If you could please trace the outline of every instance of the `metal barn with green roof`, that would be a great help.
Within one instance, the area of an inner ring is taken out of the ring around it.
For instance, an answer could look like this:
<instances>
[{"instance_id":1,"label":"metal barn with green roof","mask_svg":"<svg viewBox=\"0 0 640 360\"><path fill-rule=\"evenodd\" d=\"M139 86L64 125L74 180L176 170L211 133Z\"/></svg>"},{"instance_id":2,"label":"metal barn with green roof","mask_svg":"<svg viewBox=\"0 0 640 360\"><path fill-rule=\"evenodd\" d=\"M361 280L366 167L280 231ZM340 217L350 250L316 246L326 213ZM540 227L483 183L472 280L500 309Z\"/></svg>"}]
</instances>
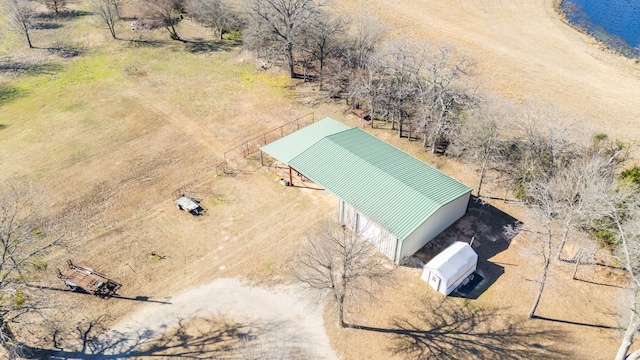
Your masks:
<instances>
[{"instance_id":1,"label":"metal barn with green roof","mask_svg":"<svg viewBox=\"0 0 640 360\"><path fill-rule=\"evenodd\" d=\"M410 256L464 215L467 209L471 188L412 156L358 128L350 128L330 118L326 118L262 147L261 150L323 187L339 199L339 220L374 243L388 257L398 264Z\"/></svg>"}]
</instances>

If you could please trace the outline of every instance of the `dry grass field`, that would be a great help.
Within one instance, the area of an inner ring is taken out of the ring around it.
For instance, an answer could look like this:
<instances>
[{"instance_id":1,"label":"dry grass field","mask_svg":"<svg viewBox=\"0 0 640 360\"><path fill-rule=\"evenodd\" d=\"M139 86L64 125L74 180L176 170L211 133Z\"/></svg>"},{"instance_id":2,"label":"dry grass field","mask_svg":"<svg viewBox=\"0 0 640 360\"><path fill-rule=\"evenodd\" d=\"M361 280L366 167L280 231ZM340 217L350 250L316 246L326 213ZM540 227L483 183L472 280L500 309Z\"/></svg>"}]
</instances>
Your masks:
<instances>
[{"instance_id":1,"label":"dry grass field","mask_svg":"<svg viewBox=\"0 0 640 360\"><path fill-rule=\"evenodd\" d=\"M382 19L381 26L386 26L391 35L415 41L423 41L434 46L450 46L475 60L481 87L518 101L552 105L569 116L581 119L580 124L588 134L594 131L605 132L614 137L637 140L640 136L637 100L640 95L640 67L632 60L623 58L604 50L591 38L576 31L564 22L554 9L557 0L499 0L488 3L459 0L374 1L351 0L339 2L339 7L350 14L369 14Z\"/></svg>"},{"instance_id":2,"label":"dry grass field","mask_svg":"<svg viewBox=\"0 0 640 360\"><path fill-rule=\"evenodd\" d=\"M33 49L27 49L21 39L4 31L0 48L0 167L1 179L31 185L46 196L45 214L63 227L67 245L50 256L43 285L52 288L43 292L56 307L47 313L46 327L72 332L94 321L105 329L156 302L167 302L186 290L223 278L240 278L256 286L268 287L291 280L290 265L301 239L315 223L333 214L337 203L328 193L280 186L276 175L258 166L234 175L216 171L224 152L251 136L312 112L316 118L328 116L359 126L343 106L308 91L297 91L295 84L277 72L259 72L251 55L228 43L222 45L209 41L214 35L186 21L180 26L181 35L193 43L171 42L162 30L144 35L144 41L111 40L107 31L94 28L88 15L82 15L63 21L60 28L35 31ZM566 25L554 11L552 0L475 2L432 0L382 2L352 0L336 2L339 12L368 13L381 19L392 35L427 41L435 45L452 45L475 60L482 87L518 101L549 103L566 113L585 120L580 127L634 140L639 136L636 100L640 97L640 68L630 60L614 56ZM347 320L361 325L362 329L339 329L330 311L325 312L325 326L335 352L343 359L405 359L419 356L406 342L413 341L435 351L441 344L437 339L465 335L452 332L433 332L432 309L458 311L461 328L477 320L490 327L492 336L462 340L483 345L469 350L468 358L490 358L496 348L509 349L504 358L611 358L620 337L616 307L622 289L571 280L571 266L555 264L538 314L555 321L523 320L536 291L538 271L532 237L522 234L489 260L504 267L504 274L476 300L450 299L444 304L419 278L419 269L402 267L395 272L397 284L382 293L381 302L356 308ZM122 283L121 298L105 300L64 291L54 272L69 258L103 272ZM400 141L383 129L374 133L472 186L476 183L474 170L424 153L417 145ZM174 208L171 195L180 187L199 199L208 210L204 217L193 217ZM30 338L33 345L54 349L51 334L25 327L17 332ZM518 206L498 202L491 204L527 224L527 212ZM612 274L590 273L587 277L597 283L610 279ZM119 30L123 39L139 38L122 23ZM85 2L76 2L71 7L82 11ZM522 339L505 337L505 328ZM470 309L479 309L479 315L470 316Z\"/></svg>"}]
</instances>

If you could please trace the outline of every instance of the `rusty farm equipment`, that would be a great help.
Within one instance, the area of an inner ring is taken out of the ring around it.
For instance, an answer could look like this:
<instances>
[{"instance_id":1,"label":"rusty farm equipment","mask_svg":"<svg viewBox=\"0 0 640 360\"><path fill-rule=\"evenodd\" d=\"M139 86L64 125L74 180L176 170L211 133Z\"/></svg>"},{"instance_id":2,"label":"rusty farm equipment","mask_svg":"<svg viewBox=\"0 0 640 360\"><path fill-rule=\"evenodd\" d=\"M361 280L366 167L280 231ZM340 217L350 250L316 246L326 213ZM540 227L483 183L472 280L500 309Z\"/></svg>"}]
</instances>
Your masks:
<instances>
[{"instance_id":1,"label":"rusty farm equipment","mask_svg":"<svg viewBox=\"0 0 640 360\"><path fill-rule=\"evenodd\" d=\"M86 293L98 296L104 298L114 296L116 292L122 285L110 279L105 275L95 271L90 268L73 264L71 260L67 260L69 271L64 273L58 269L57 270L58 277L73 291Z\"/></svg>"}]
</instances>

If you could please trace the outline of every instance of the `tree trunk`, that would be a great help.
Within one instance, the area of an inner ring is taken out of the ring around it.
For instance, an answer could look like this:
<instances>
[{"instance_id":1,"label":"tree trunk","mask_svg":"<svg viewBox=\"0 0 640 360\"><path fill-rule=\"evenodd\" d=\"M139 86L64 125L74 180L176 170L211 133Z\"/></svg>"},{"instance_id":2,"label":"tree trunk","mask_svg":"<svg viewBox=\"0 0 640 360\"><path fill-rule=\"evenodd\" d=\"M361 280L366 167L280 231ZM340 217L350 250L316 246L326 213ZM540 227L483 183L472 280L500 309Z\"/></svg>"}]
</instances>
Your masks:
<instances>
[{"instance_id":1,"label":"tree trunk","mask_svg":"<svg viewBox=\"0 0 640 360\"><path fill-rule=\"evenodd\" d=\"M570 225L573 221L572 219L573 215L570 215L570 218L565 222L563 230L563 233L558 249L557 259L563 261L568 261L570 260L565 260L562 256L564 246L568 237L568 234L570 229Z\"/></svg>"},{"instance_id":2,"label":"tree trunk","mask_svg":"<svg viewBox=\"0 0 640 360\"><path fill-rule=\"evenodd\" d=\"M618 350L616 355L615 360L625 360L627 354L632 344L634 336L637 330L638 324L638 319L634 308L633 310L630 319L621 344Z\"/></svg>"},{"instance_id":3,"label":"tree trunk","mask_svg":"<svg viewBox=\"0 0 640 360\"><path fill-rule=\"evenodd\" d=\"M8 323L4 322L5 321L0 317L0 344L6 351L9 356L9 359L13 359L17 358L20 353L19 345L15 338L15 336L11 330Z\"/></svg>"},{"instance_id":4,"label":"tree trunk","mask_svg":"<svg viewBox=\"0 0 640 360\"><path fill-rule=\"evenodd\" d=\"M122 17L121 15L119 1L113 1L113 5L116 13L116 15L120 20Z\"/></svg>"},{"instance_id":5,"label":"tree trunk","mask_svg":"<svg viewBox=\"0 0 640 360\"><path fill-rule=\"evenodd\" d=\"M371 98L369 100L369 107L370 109L369 114L370 118L371 128L374 128L374 121L375 115L374 110L375 110L373 102Z\"/></svg>"},{"instance_id":6,"label":"tree trunk","mask_svg":"<svg viewBox=\"0 0 640 360\"><path fill-rule=\"evenodd\" d=\"M176 29L175 29L174 25L170 25L166 27L168 31L170 34L170 38L173 40L181 41Z\"/></svg>"},{"instance_id":7,"label":"tree trunk","mask_svg":"<svg viewBox=\"0 0 640 360\"><path fill-rule=\"evenodd\" d=\"M30 37L28 30L25 30L25 35L28 42L29 48L33 48L33 47Z\"/></svg>"},{"instance_id":8,"label":"tree trunk","mask_svg":"<svg viewBox=\"0 0 640 360\"><path fill-rule=\"evenodd\" d=\"M483 159L483 161L478 185L477 194L478 199L481 195L481 189L486 172L487 158Z\"/></svg>"},{"instance_id":9,"label":"tree trunk","mask_svg":"<svg viewBox=\"0 0 640 360\"><path fill-rule=\"evenodd\" d=\"M580 251L579 250L575 257L574 269L572 277L573 280L577 279L577 274L578 268L582 260L581 261L582 256L582 252Z\"/></svg>"},{"instance_id":10,"label":"tree trunk","mask_svg":"<svg viewBox=\"0 0 640 360\"><path fill-rule=\"evenodd\" d=\"M287 58L290 75L290 78L294 79L296 75L295 72L294 66L293 49L293 45L290 41L286 46L287 54Z\"/></svg>"},{"instance_id":11,"label":"tree trunk","mask_svg":"<svg viewBox=\"0 0 640 360\"><path fill-rule=\"evenodd\" d=\"M323 74L324 60L324 56L320 56L319 63L319 88L321 92L323 89Z\"/></svg>"},{"instance_id":12,"label":"tree trunk","mask_svg":"<svg viewBox=\"0 0 640 360\"><path fill-rule=\"evenodd\" d=\"M344 295L339 298L338 305L339 321L341 328L343 328L347 327L347 325L344 320Z\"/></svg>"},{"instance_id":13,"label":"tree trunk","mask_svg":"<svg viewBox=\"0 0 640 360\"><path fill-rule=\"evenodd\" d=\"M636 360L640 359L640 349L635 351L628 356L627 356L626 360Z\"/></svg>"},{"instance_id":14,"label":"tree trunk","mask_svg":"<svg viewBox=\"0 0 640 360\"><path fill-rule=\"evenodd\" d=\"M529 318L533 318L536 310L539 304L545 286L548 273L548 269L550 264L551 256L551 241L552 233L551 235L550 222L547 225L547 234L546 255L543 251L544 259L544 265L540 283L540 286L537 294L531 309L528 315Z\"/></svg>"},{"instance_id":15,"label":"tree trunk","mask_svg":"<svg viewBox=\"0 0 640 360\"><path fill-rule=\"evenodd\" d=\"M546 282L546 281L550 260L549 256L546 256L545 259L545 265L544 265L542 277L540 282L540 286L537 294L531 309L528 315L529 318L533 318L535 314L535 312L539 304Z\"/></svg>"},{"instance_id":16,"label":"tree trunk","mask_svg":"<svg viewBox=\"0 0 640 360\"><path fill-rule=\"evenodd\" d=\"M425 129L424 128L422 132L423 136L423 139L422 144L424 148L426 148L428 143L428 138L427 133Z\"/></svg>"}]
</instances>

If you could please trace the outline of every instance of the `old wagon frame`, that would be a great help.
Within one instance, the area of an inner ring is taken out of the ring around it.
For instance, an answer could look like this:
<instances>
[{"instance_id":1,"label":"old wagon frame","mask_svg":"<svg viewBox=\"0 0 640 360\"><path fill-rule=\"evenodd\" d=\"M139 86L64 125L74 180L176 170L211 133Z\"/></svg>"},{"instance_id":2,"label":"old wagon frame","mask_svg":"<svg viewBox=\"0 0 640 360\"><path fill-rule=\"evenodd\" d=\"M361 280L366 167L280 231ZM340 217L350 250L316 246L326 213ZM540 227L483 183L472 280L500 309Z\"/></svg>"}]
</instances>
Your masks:
<instances>
[{"instance_id":1,"label":"old wagon frame","mask_svg":"<svg viewBox=\"0 0 640 360\"><path fill-rule=\"evenodd\" d=\"M72 290L78 292L82 292L102 297L110 297L115 295L117 291L122 285L108 278L107 276L87 267L73 264L71 260L67 260L69 271L64 273L58 269L57 272L58 277Z\"/></svg>"}]
</instances>

